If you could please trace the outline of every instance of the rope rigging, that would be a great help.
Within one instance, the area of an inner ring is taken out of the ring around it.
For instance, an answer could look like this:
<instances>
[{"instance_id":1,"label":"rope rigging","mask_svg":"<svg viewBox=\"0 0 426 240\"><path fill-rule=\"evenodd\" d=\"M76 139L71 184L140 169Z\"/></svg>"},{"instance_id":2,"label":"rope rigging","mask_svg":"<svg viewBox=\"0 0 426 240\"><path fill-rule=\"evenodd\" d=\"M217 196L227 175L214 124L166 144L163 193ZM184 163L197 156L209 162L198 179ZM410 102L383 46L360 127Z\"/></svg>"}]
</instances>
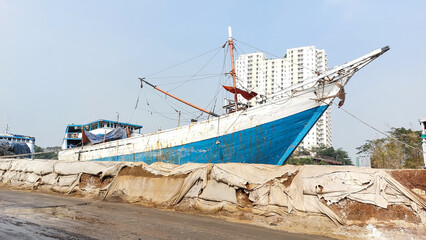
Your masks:
<instances>
[{"instance_id":1,"label":"rope rigging","mask_svg":"<svg viewBox=\"0 0 426 240\"><path fill-rule=\"evenodd\" d=\"M153 87L158 90L182 102L182 100L168 93L180 87L189 82L194 81L211 78L223 76L223 70L222 73L200 74L212 61L217 55L222 47L222 46L208 51L195 57L189 59L169 67L148 75L149 78L156 79L182 78L190 77L183 81L178 81L166 82L159 85L165 86L179 84L166 92L149 83L144 80L145 78L141 79L141 88L142 86L142 81ZM165 71L183 64L198 58L212 52L215 52L211 58L194 74L189 76L165 76L151 77ZM168 101L167 97L163 98L159 96L159 94L154 91L154 93L158 96L177 113L181 112L176 109L180 109L185 112L186 112L185 117L189 115L191 116L191 119L198 119L204 114L196 115L192 112L187 111L186 109L181 106L176 105L173 101ZM214 103L213 109L215 108L217 100L217 96L220 89L218 84L214 97L207 105L208 108ZM158 112L153 109L153 107L148 104L146 112L147 111L151 113L156 113L168 119L173 120L169 117L164 116L164 113ZM129 122L132 118L136 109L145 110L142 108L138 108L138 103L139 105L141 91L139 91L138 97L136 101L135 107L131 115ZM145 90L144 91L144 97L148 103L147 97ZM219 116L213 113L209 113L215 116Z\"/></svg>"},{"instance_id":2,"label":"rope rigging","mask_svg":"<svg viewBox=\"0 0 426 240\"><path fill-rule=\"evenodd\" d=\"M158 79L173 78L185 78L194 76L192 75L188 75L186 76L172 76L158 77L154 77L149 79ZM197 76L216 76L222 73L212 73L210 74L200 74Z\"/></svg>"},{"instance_id":3,"label":"rope rigging","mask_svg":"<svg viewBox=\"0 0 426 240\"><path fill-rule=\"evenodd\" d=\"M180 87L188 82L204 69L216 56L220 50L219 48L214 55L214 56L210 58L208 62L203 66L190 78L174 88L170 90L169 91L169 92L174 90Z\"/></svg>"},{"instance_id":4,"label":"rope rigging","mask_svg":"<svg viewBox=\"0 0 426 240\"><path fill-rule=\"evenodd\" d=\"M276 55L263 50L255 47L251 45L238 40L235 40L247 46L262 52L264 52L268 54L277 58L281 58L280 57ZM284 90L287 88L283 87L280 83L278 83L267 74L265 74L266 78L266 79L270 80L273 84L278 86L280 90ZM274 100L270 98L269 97L265 91L265 95L260 95L262 96L267 100L270 102L273 102L274 105L278 103L274 103ZM316 74L317 73L315 70L302 66L302 67L311 71ZM285 94L290 98L294 95L293 94L289 94L288 92L282 92ZM234 44L236 47L240 49L243 54L247 54L236 44ZM266 72L262 67L257 65L256 67L258 67L262 72ZM303 81L305 81L315 77L315 75L310 77L309 77L302 80ZM283 58L283 60L292 64L297 64L290 61L286 60L288 59ZM240 82L240 87L241 86L243 86L243 84L241 84L242 81L237 77L237 78ZM253 89L249 89L245 88L246 91L250 91ZM277 105L280 105L285 104L285 102L283 103Z\"/></svg>"},{"instance_id":5,"label":"rope rigging","mask_svg":"<svg viewBox=\"0 0 426 240\"><path fill-rule=\"evenodd\" d=\"M157 84L158 86L162 86L178 84L182 84L187 82L191 82L200 80L204 80L206 79L219 77L222 74L211 74L209 75L204 75L203 77L193 78L188 80L180 81L169 82ZM163 77L166 78L174 78L172 77ZM201 76L203 75L199 75L197 76ZM192 76L188 76L186 77L190 77Z\"/></svg>"},{"instance_id":6,"label":"rope rigging","mask_svg":"<svg viewBox=\"0 0 426 240\"><path fill-rule=\"evenodd\" d=\"M340 108L346 113L370 128L387 137L407 147L415 150L421 153L425 152L421 149L410 145L378 129L363 121L340 106L339 108ZM236 41L250 47L262 52L264 52L270 55L279 58L281 57L263 50L255 47L251 45L238 40L234 39ZM242 80L237 77L240 87L247 91L249 91L252 89L247 89L244 85L242 81ZM281 85L277 83L272 79L271 80L267 74L266 77L279 87L282 90L286 89L281 86ZM316 74L317 72L313 69L303 66L302 67L304 68L311 71L311 72ZM243 50L236 44L233 45L236 46L236 50L238 49L245 54ZM284 58L284 61L288 62L292 64L297 64L290 61ZM261 66L256 66L262 71L264 71ZM306 80L310 78L308 78L307 79L303 79L304 82ZM332 102L332 103L337 105L336 103ZM264 97L268 98L267 96Z\"/></svg>"},{"instance_id":7,"label":"rope rigging","mask_svg":"<svg viewBox=\"0 0 426 240\"><path fill-rule=\"evenodd\" d=\"M269 75L265 74L266 78L276 85L282 90L286 89L280 84L274 81L274 79L271 79ZM248 91L252 91L254 89L249 89L245 87L241 79L237 76L237 80L239 81L241 87L245 89L244 90ZM240 45L234 44L243 54L247 54L238 46ZM261 95L267 100L270 100L265 91L265 95ZM263 72L267 72L260 66L255 66L257 67ZM286 92L285 92L288 97L292 97ZM272 54L271 54L271 55L276 56ZM256 47L255 49L257 49ZM267 53L269 54L271 53Z\"/></svg>"},{"instance_id":8,"label":"rope rigging","mask_svg":"<svg viewBox=\"0 0 426 240\"><path fill-rule=\"evenodd\" d=\"M148 78L152 76L168 70L175 67L183 64L205 55L216 50L221 48L221 46L216 48L215 48L208 51L197 56L193 57L189 59L176 64L166 68L153 73L146 76Z\"/></svg>"},{"instance_id":9,"label":"rope rigging","mask_svg":"<svg viewBox=\"0 0 426 240\"><path fill-rule=\"evenodd\" d=\"M146 102L147 108L148 109L146 109L139 107L137 109L143 110L148 112L152 114L155 113L167 119L172 120L176 120L167 116L164 115L169 113L160 112L156 111L153 106L151 106L146 98L146 94L144 94ZM175 110L176 111L178 110L174 109L171 105L171 108ZM161 97L160 97L161 99L163 98ZM156 94L159 96L157 93Z\"/></svg>"},{"instance_id":10,"label":"rope rigging","mask_svg":"<svg viewBox=\"0 0 426 240\"><path fill-rule=\"evenodd\" d=\"M263 50L255 47L251 45L235 39L234 40L239 42L247 46L255 49L259 51L264 52L272 56L277 58L281 58L282 57L280 57L276 55ZM303 66L301 67L304 68L308 70L312 71L312 73L316 73L317 72L313 69ZM283 60L290 63L294 65L295 65L297 64L292 61L290 61L284 58L282 58Z\"/></svg>"},{"instance_id":11,"label":"rope rigging","mask_svg":"<svg viewBox=\"0 0 426 240\"><path fill-rule=\"evenodd\" d=\"M206 109L216 109L217 100L222 84L225 80L230 78L231 73L225 73L227 54L226 54L229 50L230 43L229 45L227 41L223 46L212 49L206 52L171 66L150 74L146 78L155 79L184 78L189 77L188 79L181 81L176 81L161 83L158 84L162 86L174 85L178 85L167 91L167 93L173 91L187 83L194 81L207 79L211 78L220 77L214 96L211 101L207 104ZM214 52L213 56L197 71L193 75L185 76L163 76L153 77L153 76L166 71L203 56L213 52ZM224 57L222 69L222 73L200 74L212 61L216 57L222 47L224 50ZM185 109L180 106L168 101L167 98L160 98L165 102L175 111L173 112L180 112L176 109ZM236 75L236 79L238 82L239 87L248 92L250 92L253 90L245 87L242 80ZM262 50L251 45L238 40L238 42L255 49L266 53L279 58L278 56ZM279 82L275 82L269 75L266 75L266 78L274 83L279 89L283 90L285 89ZM135 110L138 109L138 104L140 99L140 95L141 91L139 91L138 97L129 122L133 117ZM233 48L236 52L239 56L241 51L244 55L244 52L240 47L240 46L234 43ZM192 115L194 119L198 119L203 116L203 112L197 116ZM266 93L263 98L266 100L272 101L272 99L269 99ZM261 66L259 70L264 71ZM285 59L283 59L288 62L294 63ZM314 72L313 70L305 67L305 68L310 70ZM285 95L286 94L291 97L286 91ZM144 94L146 99L147 94ZM164 92L165 94L164 90L159 90ZM157 111L151 111L152 113ZM228 95L230 94L226 92Z\"/></svg>"},{"instance_id":12,"label":"rope rigging","mask_svg":"<svg viewBox=\"0 0 426 240\"><path fill-rule=\"evenodd\" d=\"M357 120L368 127L381 134L401 144L405 145L405 146L424 154L425 152L421 149L410 145L380 130L367 123L354 115L342 107L338 107L341 109L350 116ZM337 107L337 104L333 102L331 103L335 104Z\"/></svg>"},{"instance_id":13,"label":"rope rigging","mask_svg":"<svg viewBox=\"0 0 426 240\"><path fill-rule=\"evenodd\" d=\"M139 101L140 97L141 89L140 87L139 91L135 106L135 107L132 112L128 122L126 123L130 123L136 110L138 106Z\"/></svg>"},{"instance_id":14,"label":"rope rigging","mask_svg":"<svg viewBox=\"0 0 426 240\"><path fill-rule=\"evenodd\" d=\"M213 99L210 101L206 108L207 109L209 109L211 103L212 104L214 101L214 105L212 106L212 110L214 113L216 106L219 93L220 91L221 93L222 86L226 80L225 78L226 78L225 72L226 66L227 53L228 47L227 48L223 48L224 50L224 54L223 52L224 57L223 61L222 68L220 76L221 76L217 85L216 92ZM209 115L208 118L210 117Z\"/></svg>"}]
</instances>

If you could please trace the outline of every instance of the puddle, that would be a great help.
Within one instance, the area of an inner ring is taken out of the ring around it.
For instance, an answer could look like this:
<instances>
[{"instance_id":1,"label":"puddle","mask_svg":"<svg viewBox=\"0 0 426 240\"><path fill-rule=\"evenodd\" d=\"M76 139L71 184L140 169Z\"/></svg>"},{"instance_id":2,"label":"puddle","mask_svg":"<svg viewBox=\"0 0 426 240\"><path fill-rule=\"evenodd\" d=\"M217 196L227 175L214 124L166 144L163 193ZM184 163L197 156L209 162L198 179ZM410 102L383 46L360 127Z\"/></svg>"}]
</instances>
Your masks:
<instances>
[{"instance_id":1,"label":"puddle","mask_svg":"<svg viewBox=\"0 0 426 240\"><path fill-rule=\"evenodd\" d=\"M5 239L79 239L88 240L95 239L80 234L65 230L53 227L40 225L40 224L23 219L7 216L2 215L0 218L0 236Z\"/></svg>"}]
</instances>

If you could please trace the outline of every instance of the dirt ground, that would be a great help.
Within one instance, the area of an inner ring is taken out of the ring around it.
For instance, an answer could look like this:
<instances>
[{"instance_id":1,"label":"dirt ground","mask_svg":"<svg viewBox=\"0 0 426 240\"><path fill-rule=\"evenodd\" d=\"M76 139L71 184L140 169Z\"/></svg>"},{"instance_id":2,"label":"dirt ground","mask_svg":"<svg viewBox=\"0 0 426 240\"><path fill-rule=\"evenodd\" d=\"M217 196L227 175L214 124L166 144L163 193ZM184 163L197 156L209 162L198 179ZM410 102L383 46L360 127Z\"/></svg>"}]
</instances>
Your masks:
<instances>
[{"instance_id":1,"label":"dirt ground","mask_svg":"<svg viewBox=\"0 0 426 240\"><path fill-rule=\"evenodd\" d=\"M390 221L399 220L404 221L408 223L421 224L421 218L414 213L413 210L408 207L401 205L390 205L385 209L371 204L367 204L349 200L345 199L336 204L333 204L329 206L334 212L338 214L341 218L346 220L347 224L356 224L361 225L367 223L370 219L374 219L380 221Z\"/></svg>"},{"instance_id":2,"label":"dirt ground","mask_svg":"<svg viewBox=\"0 0 426 240\"><path fill-rule=\"evenodd\" d=\"M390 212L386 213L388 209L379 209L378 207L368 204L361 204L346 200L342 201L348 206L331 205L330 208L340 216L346 219L345 225L336 225L329 219L323 215L301 213L293 212L289 214L286 209L278 207L274 210L269 208L266 212L262 209L244 208L225 208L216 212L201 212L193 207L195 205L187 199L185 199L172 210L185 212L200 215L212 216L234 222L245 223L291 232L326 236L337 239L388 239L392 240L407 239L422 239L426 234L426 229L424 224L420 226L421 218L417 216L411 210L404 206L392 206ZM426 216L421 217L425 220ZM155 206L158 208L163 206ZM342 215L347 213L347 216Z\"/></svg>"},{"instance_id":3,"label":"dirt ground","mask_svg":"<svg viewBox=\"0 0 426 240\"><path fill-rule=\"evenodd\" d=\"M388 170L388 171L396 180L419 196L425 199L426 199L426 170L420 170L414 169L412 170Z\"/></svg>"},{"instance_id":4,"label":"dirt ground","mask_svg":"<svg viewBox=\"0 0 426 240\"><path fill-rule=\"evenodd\" d=\"M183 213L175 211L166 211L132 204L93 200L55 194L46 194L38 192L9 190L11 189L0 188L0 239L61 239L66 240L71 239L133 239L137 240L144 239L237 239L283 239L306 240L310 239L327 240L327 237L288 232L275 228L268 228L241 223L226 221L222 219Z\"/></svg>"}]
</instances>

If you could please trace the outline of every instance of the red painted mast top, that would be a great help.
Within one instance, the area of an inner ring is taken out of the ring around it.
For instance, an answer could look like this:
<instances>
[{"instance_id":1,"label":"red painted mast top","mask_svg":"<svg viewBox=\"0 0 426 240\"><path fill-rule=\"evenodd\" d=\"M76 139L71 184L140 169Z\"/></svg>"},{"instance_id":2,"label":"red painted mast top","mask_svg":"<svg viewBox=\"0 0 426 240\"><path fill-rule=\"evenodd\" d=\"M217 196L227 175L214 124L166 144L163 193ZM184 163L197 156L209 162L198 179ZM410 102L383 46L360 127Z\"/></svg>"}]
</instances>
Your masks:
<instances>
[{"instance_id":1,"label":"red painted mast top","mask_svg":"<svg viewBox=\"0 0 426 240\"><path fill-rule=\"evenodd\" d=\"M230 26L229 25L228 30L229 35L228 42L230 48L231 60L231 68L232 68L230 73L233 79L234 95L235 107L235 111L238 111L238 103L236 87L236 76L234 60L234 53L233 55L234 44L232 36L232 31Z\"/></svg>"}]
</instances>

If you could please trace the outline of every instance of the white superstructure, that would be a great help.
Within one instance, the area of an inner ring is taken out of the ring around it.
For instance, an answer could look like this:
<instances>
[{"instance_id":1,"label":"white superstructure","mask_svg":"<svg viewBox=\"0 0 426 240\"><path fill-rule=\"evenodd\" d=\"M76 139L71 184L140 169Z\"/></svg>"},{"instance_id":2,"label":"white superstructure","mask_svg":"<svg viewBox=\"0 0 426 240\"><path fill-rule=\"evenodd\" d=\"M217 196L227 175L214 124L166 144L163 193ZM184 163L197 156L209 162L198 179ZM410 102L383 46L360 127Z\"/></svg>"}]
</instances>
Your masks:
<instances>
[{"instance_id":1,"label":"white superstructure","mask_svg":"<svg viewBox=\"0 0 426 240\"><path fill-rule=\"evenodd\" d=\"M283 58L267 59L264 53L260 52L240 55L236 63L236 71L238 79L237 86L242 89L257 92L259 95L254 99L247 101L239 95L239 101L253 106L262 103L267 102L273 98L269 97L282 89L297 84L305 82L328 70L329 70L327 56L324 50L316 49L315 45L289 49ZM321 145L332 146L331 108L330 107L311 130L300 145L307 149Z\"/></svg>"},{"instance_id":2,"label":"white superstructure","mask_svg":"<svg viewBox=\"0 0 426 240\"><path fill-rule=\"evenodd\" d=\"M23 135L8 133L4 133L6 134L0 134L0 139L18 143L25 143L28 147L31 153L34 153L35 151L35 138L33 137ZM31 158L33 157L31 156L30 156Z\"/></svg>"},{"instance_id":3,"label":"white superstructure","mask_svg":"<svg viewBox=\"0 0 426 240\"><path fill-rule=\"evenodd\" d=\"M82 142L83 134L83 129L93 134L101 136L107 136L107 134L118 128L125 128L129 130L129 135L131 135L127 137L141 135L140 130L143 126L133 124L115 121L101 119L87 124L71 124L66 127L65 135L61 146L62 150L78 146L81 146Z\"/></svg>"}]
</instances>

